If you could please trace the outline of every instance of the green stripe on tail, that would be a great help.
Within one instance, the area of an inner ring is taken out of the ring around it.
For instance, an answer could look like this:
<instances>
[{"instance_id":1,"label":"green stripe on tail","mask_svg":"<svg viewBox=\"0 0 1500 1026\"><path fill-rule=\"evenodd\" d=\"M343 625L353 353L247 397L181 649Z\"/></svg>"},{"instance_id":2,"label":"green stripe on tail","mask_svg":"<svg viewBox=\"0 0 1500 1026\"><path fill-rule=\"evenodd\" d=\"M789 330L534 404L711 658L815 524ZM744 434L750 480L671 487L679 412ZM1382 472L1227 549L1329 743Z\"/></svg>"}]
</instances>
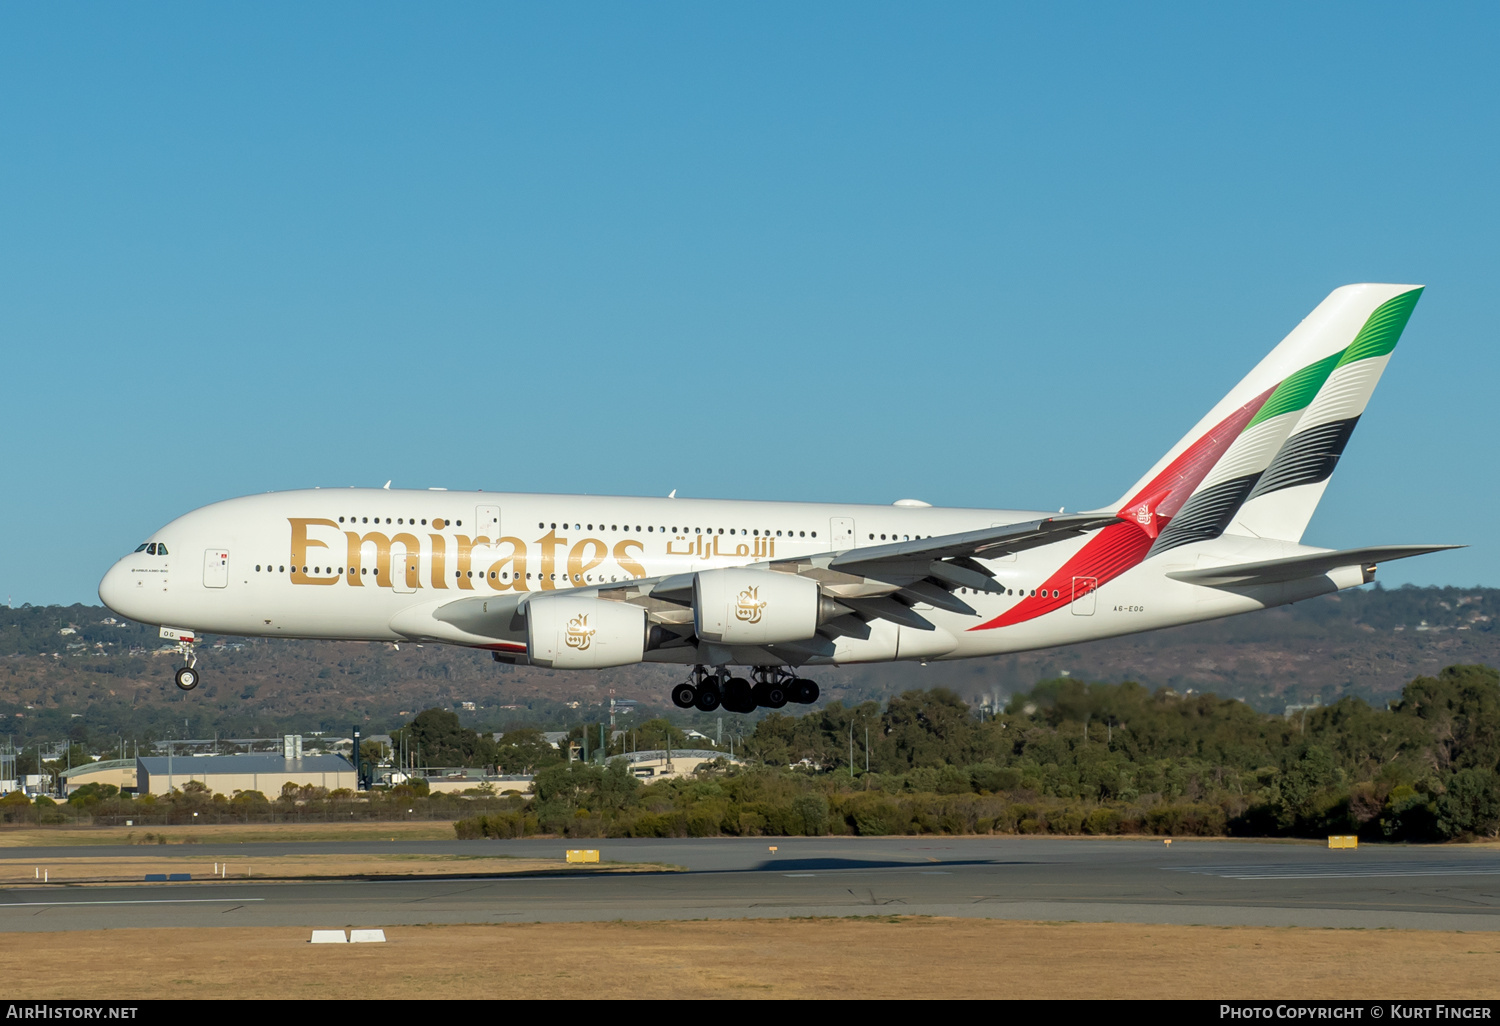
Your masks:
<instances>
[{"instance_id":1,"label":"green stripe on tail","mask_svg":"<svg viewBox=\"0 0 1500 1026\"><path fill-rule=\"evenodd\" d=\"M1338 366L1389 354L1395 347L1423 290L1418 288L1397 296L1383 304L1374 311L1349 347L1344 352Z\"/></svg>"}]
</instances>

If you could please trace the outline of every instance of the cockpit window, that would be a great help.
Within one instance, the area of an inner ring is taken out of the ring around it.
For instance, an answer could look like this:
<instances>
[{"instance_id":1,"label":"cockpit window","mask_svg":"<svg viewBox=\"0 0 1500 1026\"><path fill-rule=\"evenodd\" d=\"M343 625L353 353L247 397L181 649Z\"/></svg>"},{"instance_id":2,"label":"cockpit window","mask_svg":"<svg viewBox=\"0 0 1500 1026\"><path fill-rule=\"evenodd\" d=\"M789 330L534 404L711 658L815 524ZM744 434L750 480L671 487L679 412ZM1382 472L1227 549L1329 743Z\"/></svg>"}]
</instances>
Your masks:
<instances>
[{"instance_id":1,"label":"cockpit window","mask_svg":"<svg viewBox=\"0 0 1500 1026\"><path fill-rule=\"evenodd\" d=\"M157 543L151 543L147 550L148 554L155 555L157 552Z\"/></svg>"},{"instance_id":2,"label":"cockpit window","mask_svg":"<svg viewBox=\"0 0 1500 1026\"><path fill-rule=\"evenodd\" d=\"M167 547L163 543L158 543L156 547L156 555L168 555Z\"/></svg>"},{"instance_id":3,"label":"cockpit window","mask_svg":"<svg viewBox=\"0 0 1500 1026\"><path fill-rule=\"evenodd\" d=\"M147 543L142 543L133 551L137 553L146 551L148 547Z\"/></svg>"}]
</instances>

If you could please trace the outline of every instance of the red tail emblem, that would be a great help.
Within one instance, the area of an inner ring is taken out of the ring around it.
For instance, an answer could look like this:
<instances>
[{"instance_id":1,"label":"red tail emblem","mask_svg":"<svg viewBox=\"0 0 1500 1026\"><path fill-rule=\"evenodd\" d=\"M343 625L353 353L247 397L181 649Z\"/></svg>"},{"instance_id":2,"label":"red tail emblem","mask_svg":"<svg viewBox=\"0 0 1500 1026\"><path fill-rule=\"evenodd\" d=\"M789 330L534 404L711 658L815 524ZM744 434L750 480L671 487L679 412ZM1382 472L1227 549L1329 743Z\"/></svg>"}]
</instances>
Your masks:
<instances>
[{"instance_id":1,"label":"red tail emblem","mask_svg":"<svg viewBox=\"0 0 1500 1026\"><path fill-rule=\"evenodd\" d=\"M1161 506L1172 493L1173 489L1169 488L1157 492L1146 498L1140 499L1120 510L1116 515L1123 521L1136 525L1153 540L1158 536L1162 528L1170 518L1159 511Z\"/></svg>"}]
</instances>

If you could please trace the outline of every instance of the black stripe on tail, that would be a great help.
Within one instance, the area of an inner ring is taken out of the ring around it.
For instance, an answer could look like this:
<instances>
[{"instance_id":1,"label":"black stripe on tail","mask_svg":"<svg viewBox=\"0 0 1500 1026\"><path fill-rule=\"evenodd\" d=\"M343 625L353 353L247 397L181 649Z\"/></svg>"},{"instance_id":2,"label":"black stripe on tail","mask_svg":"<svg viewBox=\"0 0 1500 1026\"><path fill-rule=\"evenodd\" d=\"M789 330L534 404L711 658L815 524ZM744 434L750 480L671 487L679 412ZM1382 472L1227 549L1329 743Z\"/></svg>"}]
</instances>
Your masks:
<instances>
[{"instance_id":1,"label":"black stripe on tail","mask_svg":"<svg viewBox=\"0 0 1500 1026\"><path fill-rule=\"evenodd\" d=\"M1360 417L1345 420L1326 423L1294 435L1285 442L1250 495L1250 499L1287 488L1324 481L1331 476Z\"/></svg>"},{"instance_id":2,"label":"black stripe on tail","mask_svg":"<svg viewBox=\"0 0 1500 1026\"><path fill-rule=\"evenodd\" d=\"M1148 553L1147 558L1179 546L1218 537L1222 534L1255 486L1261 475L1251 475L1226 481L1193 494L1178 513L1173 516Z\"/></svg>"}]
</instances>

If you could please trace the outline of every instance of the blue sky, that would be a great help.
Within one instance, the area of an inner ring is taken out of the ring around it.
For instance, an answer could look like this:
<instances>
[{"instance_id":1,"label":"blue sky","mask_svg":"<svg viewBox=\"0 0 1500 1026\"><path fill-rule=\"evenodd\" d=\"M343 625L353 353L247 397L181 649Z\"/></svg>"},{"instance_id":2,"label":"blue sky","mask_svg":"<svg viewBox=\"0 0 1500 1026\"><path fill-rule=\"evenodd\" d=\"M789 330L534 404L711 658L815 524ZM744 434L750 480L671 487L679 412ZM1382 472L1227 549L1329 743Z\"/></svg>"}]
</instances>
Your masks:
<instances>
[{"instance_id":1,"label":"blue sky","mask_svg":"<svg viewBox=\"0 0 1500 1026\"><path fill-rule=\"evenodd\" d=\"M861 4L9 5L0 15L0 345L6 387L0 596L33 603L89 601L110 562L174 515L216 499L265 490L348 484L879 502L912 495L938 504L1076 509L1111 502L1334 286L1362 280L1429 286L1305 539L1321 545L1467 541L1472 549L1383 567L1386 583L1500 585L1494 450L1499 146L1494 6Z\"/></svg>"}]
</instances>

